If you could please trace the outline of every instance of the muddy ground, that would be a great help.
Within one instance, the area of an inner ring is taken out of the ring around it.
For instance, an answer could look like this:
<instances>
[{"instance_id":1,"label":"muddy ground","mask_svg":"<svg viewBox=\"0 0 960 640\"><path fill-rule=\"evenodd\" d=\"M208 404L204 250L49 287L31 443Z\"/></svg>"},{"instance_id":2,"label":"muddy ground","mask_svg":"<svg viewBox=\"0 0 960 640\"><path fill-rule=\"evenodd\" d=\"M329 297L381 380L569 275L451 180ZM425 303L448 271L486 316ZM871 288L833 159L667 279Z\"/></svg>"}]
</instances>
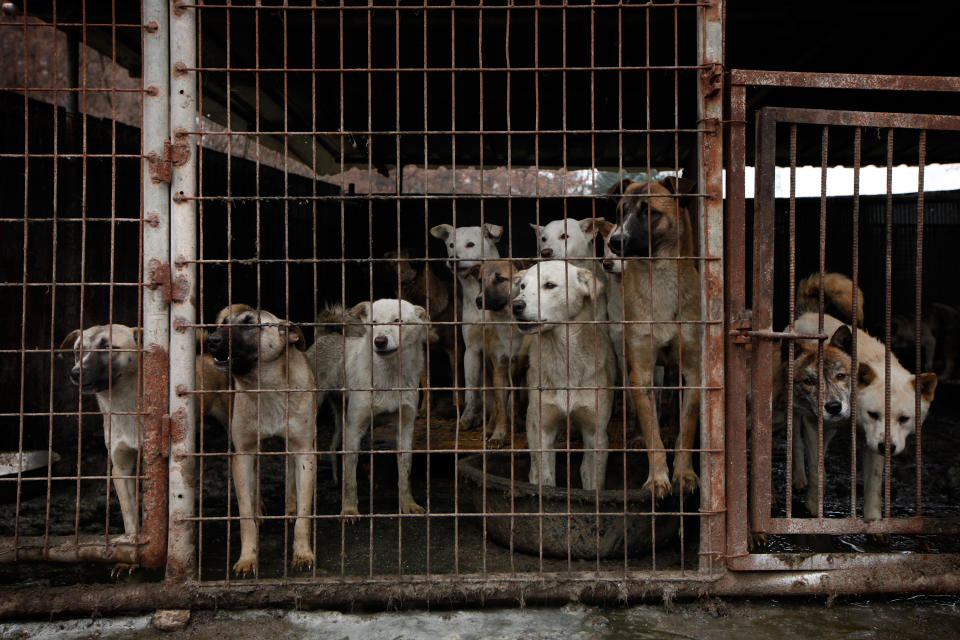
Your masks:
<instances>
[{"instance_id":1,"label":"muddy ground","mask_svg":"<svg viewBox=\"0 0 960 640\"><path fill-rule=\"evenodd\" d=\"M498 609L448 612L417 611L360 615L337 612L314 612L259 610L243 612L196 612L187 627L174 633L154 630L149 616L0 624L0 640L167 640L218 640L227 636L233 640L327 638L338 640L440 640L510 640L692 639L703 640L749 638L753 640L870 639L955 639L960 633L960 608L957 597L929 597L876 601L835 602L767 601L760 602L711 600L670 606L646 605L620 609L602 609L573 604L557 608Z\"/></svg>"}]
</instances>

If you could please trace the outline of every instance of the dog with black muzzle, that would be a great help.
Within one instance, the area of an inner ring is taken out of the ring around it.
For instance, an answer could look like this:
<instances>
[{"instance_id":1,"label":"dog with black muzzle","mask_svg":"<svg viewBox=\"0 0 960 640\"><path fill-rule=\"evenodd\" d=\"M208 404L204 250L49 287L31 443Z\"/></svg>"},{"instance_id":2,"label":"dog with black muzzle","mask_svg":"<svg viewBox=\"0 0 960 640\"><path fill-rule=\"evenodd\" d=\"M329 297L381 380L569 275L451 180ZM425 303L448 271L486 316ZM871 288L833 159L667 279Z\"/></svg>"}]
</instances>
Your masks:
<instances>
[{"instance_id":1,"label":"dog with black muzzle","mask_svg":"<svg viewBox=\"0 0 960 640\"><path fill-rule=\"evenodd\" d=\"M531 458L529 483L556 486L554 441L567 419L581 432L584 452L580 470L582 489L603 489L608 455L608 425L612 410L616 366L608 335L604 329L593 323L593 307L602 293L602 285L589 270L557 261L548 261L533 265L515 276L512 312L520 332L535 338L530 341L527 376L529 391L526 419L526 435Z\"/></svg>"},{"instance_id":2,"label":"dog with black muzzle","mask_svg":"<svg viewBox=\"0 0 960 640\"><path fill-rule=\"evenodd\" d=\"M397 429L399 509L401 514L421 514L425 511L414 499L410 485L414 424L418 403L418 387L424 366L425 346L429 336L428 317L426 310L405 300L382 299L372 302L362 302L348 310L346 322L355 324L344 329L349 338L346 342L345 354L347 410L344 428L344 459L342 515L350 519L359 516L356 471L358 454L362 437L372 425L395 424Z\"/></svg>"},{"instance_id":3,"label":"dog with black muzzle","mask_svg":"<svg viewBox=\"0 0 960 640\"><path fill-rule=\"evenodd\" d=\"M643 487L659 498L671 493L673 488L668 470L652 386L656 364L679 369L684 388L682 392L682 414L673 471L672 481L682 493L695 490L700 482L692 466L692 454L699 416L701 375L700 366L701 337L700 308L701 285L697 266L693 222L684 197L695 187L692 181L669 177L659 182L637 183L625 178L607 193L618 196L618 218L621 223L606 236L607 245L615 256L629 259L622 262L625 346L631 389L649 459L649 476Z\"/></svg>"},{"instance_id":4,"label":"dog with black muzzle","mask_svg":"<svg viewBox=\"0 0 960 640\"><path fill-rule=\"evenodd\" d=\"M487 440L490 447L497 448L503 446L507 433L507 429L512 403L508 402L509 389L524 380L522 371L530 345L531 337L520 334L513 323L509 307L513 296L513 276L525 266L508 260L496 260L477 265L468 270L466 275L479 283L480 290L474 302L481 312L481 325L483 329L483 353L490 366L494 391L494 409L490 417L493 429Z\"/></svg>"},{"instance_id":5,"label":"dog with black muzzle","mask_svg":"<svg viewBox=\"0 0 960 640\"><path fill-rule=\"evenodd\" d=\"M310 544L311 514L316 474L316 381L304 352L306 348L303 334L298 327L264 310L257 310L245 305L233 305L222 310L217 317L218 328L208 337L207 346L218 367L231 373L237 393L230 428L235 455L232 468L240 519L241 553L232 570L239 575L257 572L259 497L255 495L257 489L255 459L261 440L271 437L283 437L286 442L286 515L296 514L292 568L308 569L313 566L315 557Z\"/></svg>"},{"instance_id":6,"label":"dog with black muzzle","mask_svg":"<svg viewBox=\"0 0 960 640\"><path fill-rule=\"evenodd\" d=\"M73 350L74 364L70 372L71 383L79 387L80 393L94 395L104 419L104 440L112 465L111 473L121 510L125 535L132 537L136 534L138 522L136 464L142 440L141 427L142 405L140 372L138 368L138 353L140 349L140 329L120 324L90 326L84 330L76 329L66 336L60 348ZM205 392L199 396L204 413L214 417L222 424L228 424L230 409L230 397L227 376L213 367L213 357L198 352L196 365L198 388Z\"/></svg>"}]
</instances>

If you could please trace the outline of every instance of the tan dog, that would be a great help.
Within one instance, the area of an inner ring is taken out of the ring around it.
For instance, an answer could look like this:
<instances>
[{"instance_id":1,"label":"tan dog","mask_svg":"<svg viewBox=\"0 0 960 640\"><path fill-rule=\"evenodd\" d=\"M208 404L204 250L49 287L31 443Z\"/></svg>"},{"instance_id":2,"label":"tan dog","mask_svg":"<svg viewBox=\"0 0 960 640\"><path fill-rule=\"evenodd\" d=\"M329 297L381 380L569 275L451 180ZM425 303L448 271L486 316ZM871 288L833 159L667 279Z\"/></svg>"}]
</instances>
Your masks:
<instances>
[{"instance_id":1,"label":"tan dog","mask_svg":"<svg viewBox=\"0 0 960 640\"><path fill-rule=\"evenodd\" d=\"M682 416L673 471L673 482L682 492L693 491L698 485L698 478L692 467L692 454L699 416L701 375L700 371L701 331L700 324L679 324L683 321L700 321L701 286L696 261L688 258L696 256L692 220L679 196L693 189L693 182L669 177L660 182L635 183L626 178L609 192L623 194L617 205L622 222L606 237L607 245L616 256L634 258L623 262L623 294L626 322L641 322L624 326L629 378L645 445L649 450L649 475L643 489L652 490L657 498L670 494L672 490L652 386L656 364L674 366L679 362L683 383L687 388L682 393Z\"/></svg>"},{"instance_id":2,"label":"tan dog","mask_svg":"<svg viewBox=\"0 0 960 640\"><path fill-rule=\"evenodd\" d=\"M316 559L310 545L310 519L316 474L315 444L316 426L316 382L304 352L306 347L303 335L299 328L266 311L253 309L242 304L222 309L217 318L218 329L208 337L208 348L218 367L231 372L237 392L230 428L235 453L233 475L240 517L241 553L233 568L238 575L257 572L258 534L255 507L260 502L256 495L255 458L261 440L270 437L283 437L286 441L286 511L288 515L296 512L292 568L310 568Z\"/></svg>"},{"instance_id":3,"label":"tan dog","mask_svg":"<svg viewBox=\"0 0 960 640\"><path fill-rule=\"evenodd\" d=\"M85 394L94 394L104 419L104 441L110 456L114 485L120 505L125 534L132 537L136 534L138 522L136 464L142 437L140 429L143 408L141 398L141 381L138 366L138 353L140 349L140 329L118 324L92 326L84 330L74 330L64 340L60 348L74 350L74 365L70 373L71 381ZM198 353L196 364L198 388L209 393L200 394L201 410L225 425L229 422L230 400L228 377L214 367L212 356Z\"/></svg>"},{"instance_id":4,"label":"tan dog","mask_svg":"<svg viewBox=\"0 0 960 640\"><path fill-rule=\"evenodd\" d=\"M483 329L483 352L490 368L494 390L494 410L489 418L494 428L487 441L492 448L502 446L506 437L509 418L513 414L507 388L523 384L524 378L519 368L529 350L531 336L523 336L512 323L510 305L513 295L513 276L523 267L508 260L495 260L476 265L466 272L467 276L478 281L480 290L474 302L482 313L482 322L491 324L476 325Z\"/></svg>"},{"instance_id":5,"label":"tan dog","mask_svg":"<svg viewBox=\"0 0 960 640\"><path fill-rule=\"evenodd\" d=\"M939 371L939 377L947 380L955 378L957 360L960 355L960 313L957 309L941 303L934 303L923 309L921 325L922 368L926 371ZM895 315L891 323L892 344L891 348L912 364L915 356L916 320L915 314Z\"/></svg>"}]
</instances>

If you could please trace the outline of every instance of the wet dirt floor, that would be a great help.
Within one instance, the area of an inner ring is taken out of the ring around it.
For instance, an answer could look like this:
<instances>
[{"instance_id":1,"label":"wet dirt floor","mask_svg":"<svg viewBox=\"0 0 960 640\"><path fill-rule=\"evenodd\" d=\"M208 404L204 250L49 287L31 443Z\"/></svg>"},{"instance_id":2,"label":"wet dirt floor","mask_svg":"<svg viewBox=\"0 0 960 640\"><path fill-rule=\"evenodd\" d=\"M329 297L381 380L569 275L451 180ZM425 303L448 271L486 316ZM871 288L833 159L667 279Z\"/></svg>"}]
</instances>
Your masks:
<instances>
[{"instance_id":1,"label":"wet dirt floor","mask_svg":"<svg viewBox=\"0 0 960 640\"><path fill-rule=\"evenodd\" d=\"M713 640L717 639L784 640L951 639L960 636L960 598L954 597L922 597L875 601L862 600L827 604L822 601L726 601L714 599L671 605L646 605L608 610L576 604L555 608L498 609L487 610L358 614L269 610L196 612L185 629L174 632L155 631L149 615L126 617L0 624L0 640L161 640L221 640L328 638L334 640L475 640L525 639L530 640L681 639Z\"/></svg>"}]
</instances>

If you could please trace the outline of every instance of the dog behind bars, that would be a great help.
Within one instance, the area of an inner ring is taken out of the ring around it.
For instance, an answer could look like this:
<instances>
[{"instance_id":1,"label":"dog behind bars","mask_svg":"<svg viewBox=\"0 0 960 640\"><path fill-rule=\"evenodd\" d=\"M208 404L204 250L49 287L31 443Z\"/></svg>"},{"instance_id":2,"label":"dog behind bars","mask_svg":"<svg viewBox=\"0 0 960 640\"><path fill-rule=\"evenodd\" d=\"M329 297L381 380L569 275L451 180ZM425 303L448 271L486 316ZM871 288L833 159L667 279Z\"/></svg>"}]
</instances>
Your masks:
<instances>
[{"instance_id":1,"label":"dog behind bars","mask_svg":"<svg viewBox=\"0 0 960 640\"><path fill-rule=\"evenodd\" d=\"M218 329L209 335L207 343L216 365L232 374L237 393L230 427L231 437L236 455L232 468L240 518L241 554L233 569L239 575L257 572L259 505L255 461L261 439L282 436L286 441L286 514L296 514L292 568L311 568L315 558L310 543L310 519L316 474L315 445L316 421L316 382L306 357L304 336L298 327L268 312L243 305L232 305L221 310L217 318Z\"/></svg>"},{"instance_id":2,"label":"dog behind bars","mask_svg":"<svg viewBox=\"0 0 960 640\"><path fill-rule=\"evenodd\" d=\"M356 473L358 452L362 436L373 424L395 424L397 429L399 509L402 514L421 514L425 511L414 499L410 486L414 424L418 403L418 388L423 370L429 318L424 309L405 300L381 299L374 302L360 302L347 312L347 321L355 325L344 329L350 337L346 342L344 357L346 368L347 410L344 426L344 459L342 516L352 517L359 516Z\"/></svg>"},{"instance_id":3,"label":"dog behind bars","mask_svg":"<svg viewBox=\"0 0 960 640\"><path fill-rule=\"evenodd\" d=\"M81 393L94 395L104 419L104 442L110 457L114 486L120 505L125 535L135 536L138 523L136 465L140 446L142 441L141 424L143 409L141 397L141 384L137 353L140 349L140 329L120 324L90 326L85 330L76 329L66 336L59 348L73 350L74 363L70 373L71 382L78 387ZM202 411L224 425L229 424L230 400L227 376L215 367L211 356L198 350L196 365L197 371L197 388L207 392L200 396Z\"/></svg>"}]
</instances>

